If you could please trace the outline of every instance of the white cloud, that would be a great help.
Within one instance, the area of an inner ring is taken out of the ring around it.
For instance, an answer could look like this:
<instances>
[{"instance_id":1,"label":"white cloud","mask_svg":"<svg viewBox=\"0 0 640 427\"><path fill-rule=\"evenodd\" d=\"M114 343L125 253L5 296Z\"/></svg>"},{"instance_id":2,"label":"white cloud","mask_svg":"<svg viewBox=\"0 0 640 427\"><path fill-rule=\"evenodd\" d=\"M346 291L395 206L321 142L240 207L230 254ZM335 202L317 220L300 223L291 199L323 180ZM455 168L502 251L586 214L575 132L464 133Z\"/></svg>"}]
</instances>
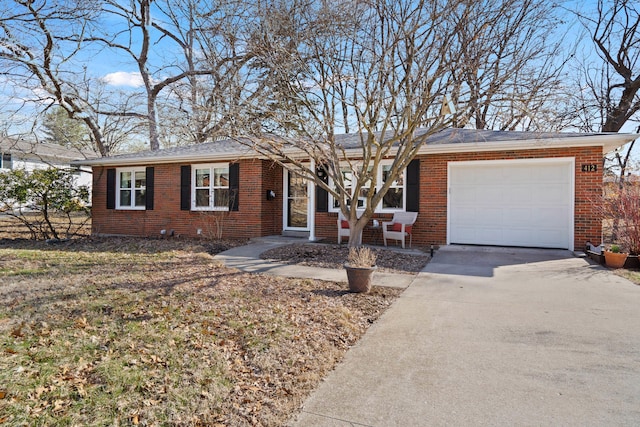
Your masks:
<instances>
[{"instance_id":1,"label":"white cloud","mask_svg":"<svg viewBox=\"0 0 640 427\"><path fill-rule=\"evenodd\" d=\"M111 85L116 86L120 86L139 87L144 85L142 78L139 72L129 72L117 71L119 72L110 73L101 78L102 80Z\"/></svg>"}]
</instances>

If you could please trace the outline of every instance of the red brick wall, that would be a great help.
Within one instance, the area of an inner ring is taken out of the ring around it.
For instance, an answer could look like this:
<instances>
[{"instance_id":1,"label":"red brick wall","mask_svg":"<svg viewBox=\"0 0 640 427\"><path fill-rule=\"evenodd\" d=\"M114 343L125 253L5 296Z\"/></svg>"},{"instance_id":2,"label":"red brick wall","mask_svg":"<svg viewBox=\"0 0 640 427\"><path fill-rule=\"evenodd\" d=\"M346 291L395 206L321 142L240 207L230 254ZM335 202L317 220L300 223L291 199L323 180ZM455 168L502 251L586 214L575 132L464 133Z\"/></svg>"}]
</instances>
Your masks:
<instances>
[{"instance_id":1,"label":"red brick wall","mask_svg":"<svg viewBox=\"0 0 640 427\"><path fill-rule=\"evenodd\" d=\"M601 164L602 155L600 147L587 147L513 151L443 154L420 156L420 209L413 239L415 245L445 244L447 219L447 165L449 161L524 159L547 157L575 157L575 218L574 241L576 250L582 248L587 240L599 244L601 237L601 221L592 207L593 200L598 198L602 190L602 173L581 173L581 164ZM106 168L94 167L93 206L93 233L149 236L159 236L160 229L173 230L179 235L196 236L196 230L200 227L205 235L215 234L215 213L180 211L180 164L155 165L154 211L106 210ZM283 200L282 187L282 168L268 161L260 160L240 160L240 180L239 211L225 213L223 237L244 238L280 234L282 230ZM316 213L316 235L336 241L336 213ZM275 190L276 200L266 201L266 190ZM371 241L376 237L371 230L365 230L364 241ZM390 214L374 216L381 221L390 218Z\"/></svg>"},{"instance_id":2,"label":"red brick wall","mask_svg":"<svg viewBox=\"0 0 640 427\"><path fill-rule=\"evenodd\" d=\"M583 248L587 239L599 244L601 238L601 221L593 207L593 201L598 198L602 190L602 172L588 173L581 171L581 164L602 164L602 149L598 147L585 147L583 148L565 148L534 150L441 154L420 156L420 206L418 218L414 229L413 241L415 245L446 244L447 212L447 184L448 162L455 161L531 159L545 157L575 157L575 177L574 246L577 251ZM316 234L320 237L325 237L335 241L337 237L336 224L337 213L317 213L316 217L317 227ZM368 242L373 237L370 231L364 234L363 239ZM375 218L382 219L391 215L376 215Z\"/></svg>"},{"instance_id":3,"label":"red brick wall","mask_svg":"<svg viewBox=\"0 0 640 427\"><path fill-rule=\"evenodd\" d=\"M196 212L180 210L180 164L154 165L154 210L106 210L106 167L93 167L93 204L92 215L93 233L111 235L159 236L161 230L173 230L176 234L191 237L197 237L197 230L201 228L203 237L211 237L217 234L216 219L223 225L223 238L247 238L273 234L280 234L282 230L282 173L281 168L268 161L256 160L239 160L240 176L239 211L235 212ZM275 189L277 196L275 200L266 201L266 189Z\"/></svg>"}]
</instances>

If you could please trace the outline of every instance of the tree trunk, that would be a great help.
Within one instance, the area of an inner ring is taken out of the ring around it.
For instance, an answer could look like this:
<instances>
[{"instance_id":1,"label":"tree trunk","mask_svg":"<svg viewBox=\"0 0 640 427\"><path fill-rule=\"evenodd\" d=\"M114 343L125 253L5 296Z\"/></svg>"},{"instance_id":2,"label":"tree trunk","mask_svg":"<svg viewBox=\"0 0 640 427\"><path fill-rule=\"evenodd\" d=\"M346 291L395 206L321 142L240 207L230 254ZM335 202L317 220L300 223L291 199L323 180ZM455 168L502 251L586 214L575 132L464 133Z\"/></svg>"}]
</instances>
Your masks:
<instances>
[{"instance_id":1,"label":"tree trunk","mask_svg":"<svg viewBox=\"0 0 640 427\"><path fill-rule=\"evenodd\" d=\"M350 234L349 238L348 247L354 247L362 245L362 234L365 227L368 221L368 218L365 218L364 213L363 216L358 219L349 219L349 224Z\"/></svg>"},{"instance_id":2,"label":"tree trunk","mask_svg":"<svg viewBox=\"0 0 640 427\"><path fill-rule=\"evenodd\" d=\"M155 103L155 98L150 94L148 97L148 119L150 147L151 151L155 151L160 149L159 137L158 130L157 115Z\"/></svg>"},{"instance_id":3,"label":"tree trunk","mask_svg":"<svg viewBox=\"0 0 640 427\"><path fill-rule=\"evenodd\" d=\"M602 128L602 132L619 132L623 125L628 121L631 116L637 109L634 105L634 100L640 88L640 76L636 80L626 83L618 105L614 106L607 116L604 124Z\"/></svg>"}]
</instances>

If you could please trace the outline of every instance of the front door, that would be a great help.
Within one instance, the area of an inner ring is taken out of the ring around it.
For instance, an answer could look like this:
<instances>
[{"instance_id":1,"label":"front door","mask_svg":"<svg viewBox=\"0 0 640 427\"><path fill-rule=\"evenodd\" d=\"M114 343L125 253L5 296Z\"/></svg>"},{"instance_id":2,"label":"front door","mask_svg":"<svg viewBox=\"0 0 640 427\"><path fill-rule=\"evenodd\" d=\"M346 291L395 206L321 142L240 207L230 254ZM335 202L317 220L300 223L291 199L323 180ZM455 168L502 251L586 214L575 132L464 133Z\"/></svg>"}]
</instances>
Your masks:
<instances>
[{"instance_id":1,"label":"front door","mask_svg":"<svg viewBox=\"0 0 640 427\"><path fill-rule=\"evenodd\" d=\"M286 170L284 188L285 186L285 229L300 230L309 230L309 184L307 180L300 176Z\"/></svg>"}]
</instances>

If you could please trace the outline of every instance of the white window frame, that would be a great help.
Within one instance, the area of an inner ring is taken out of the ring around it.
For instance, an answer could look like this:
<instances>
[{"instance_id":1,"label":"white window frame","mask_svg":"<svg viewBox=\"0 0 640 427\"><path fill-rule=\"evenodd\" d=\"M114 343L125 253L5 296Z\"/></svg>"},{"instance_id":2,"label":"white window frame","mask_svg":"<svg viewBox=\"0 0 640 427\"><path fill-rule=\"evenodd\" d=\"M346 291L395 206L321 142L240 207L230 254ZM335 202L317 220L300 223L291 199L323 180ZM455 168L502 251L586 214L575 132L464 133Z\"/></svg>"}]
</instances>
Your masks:
<instances>
[{"instance_id":1,"label":"white window frame","mask_svg":"<svg viewBox=\"0 0 640 427\"><path fill-rule=\"evenodd\" d=\"M4 169L11 170L12 168L13 161L12 154L10 153L0 152L0 169ZM5 161L5 157L8 157L8 164L7 166L7 161Z\"/></svg>"},{"instance_id":2,"label":"white window frame","mask_svg":"<svg viewBox=\"0 0 640 427\"><path fill-rule=\"evenodd\" d=\"M202 164L192 165L191 170L191 211L229 211L229 206L228 202L225 206L215 206L215 190L227 190L228 197L230 197L229 177L230 163L214 163L210 164ZM206 186L196 186L197 171L207 169L209 170L209 184ZM209 204L206 206L197 206L197 197L196 199L197 190L203 190L208 188L209 194ZM227 184L226 186L216 185L214 177L215 177L215 169L226 169Z\"/></svg>"},{"instance_id":3,"label":"white window frame","mask_svg":"<svg viewBox=\"0 0 640 427\"><path fill-rule=\"evenodd\" d=\"M401 212L406 210L406 198L407 194L406 185L406 167L400 175L402 181L402 185L398 185L396 179L395 183L390 186L388 191L394 189L402 189L402 200L401 207L397 208L393 207L386 208L381 205L380 210L382 212L394 212L401 211ZM391 166L392 162L381 162L380 169L378 179L379 187L384 186L383 178L384 174L383 173L385 166ZM384 202L384 197L381 203L382 205ZM389 192L386 193L389 194Z\"/></svg>"},{"instance_id":4,"label":"white window frame","mask_svg":"<svg viewBox=\"0 0 640 427\"><path fill-rule=\"evenodd\" d=\"M135 206L135 197L136 191L144 191L146 197L146 167L132 167L128 168L120 168L116 169L116 209L123 210L146 210L146 203L140 206ZM123 173L131 173L131 187L124 188L121 187L121 178ZM130 200L129 199L130 205L122 205L121 194L122 190L126 190L127 188L131 191ZM135 175L140 172L145 175L145 183L144 187L136 187L135 184L136 180Z\"/></svg>"},{"instance_id":5,"label":"white window frame","mask_svg":"<svg viewBox=\"0 0 640 427\"><path fill-rule=\"evenodd\" d=\"M383 201L375 208L374 212L379 213L387 213L402 212L406 211L406 197L407 193L406 184L406 167L402 173L402 185L396 185L389 188L401 188L403 191L402 206L399 208L383 208ZM383 167L392 165L393 160L385 160L381 161L376 172L376 183L377 181L376 191L380 190L384 184L383 179ZM335 198L329 193L329 212L339 212L340 208L335 206ZM329 185L331 186L335 185L333 179L330 179ZM350 169L346 166L341 167L341 171ZM363 210L364 206L356 208L358 210ZM355 168L359 166L358 164L354 163ZM352 189L352 196L353 194L353 187Z\"/></svg>"},{"instance_id":6,"label":"white window frame","mask_svg":"<svg viewBox=\"0 0 640 427\"><path fill-rule=\"evenodd\" d=\"M288 221L289 209L288 202L290 198L289 187L290 173L294 174L296 173L285 168L283 170L283 187L282 191L283 197L283 210L282 221L284 230L301 231L311 231L312 218L313 214L312 209L312 202L311 200L314 194L313 180L306 180L307 190L307 227L295 227L289 226ZM308 167L308 163L304 166Z\"/></svg>"}]
</instances>

